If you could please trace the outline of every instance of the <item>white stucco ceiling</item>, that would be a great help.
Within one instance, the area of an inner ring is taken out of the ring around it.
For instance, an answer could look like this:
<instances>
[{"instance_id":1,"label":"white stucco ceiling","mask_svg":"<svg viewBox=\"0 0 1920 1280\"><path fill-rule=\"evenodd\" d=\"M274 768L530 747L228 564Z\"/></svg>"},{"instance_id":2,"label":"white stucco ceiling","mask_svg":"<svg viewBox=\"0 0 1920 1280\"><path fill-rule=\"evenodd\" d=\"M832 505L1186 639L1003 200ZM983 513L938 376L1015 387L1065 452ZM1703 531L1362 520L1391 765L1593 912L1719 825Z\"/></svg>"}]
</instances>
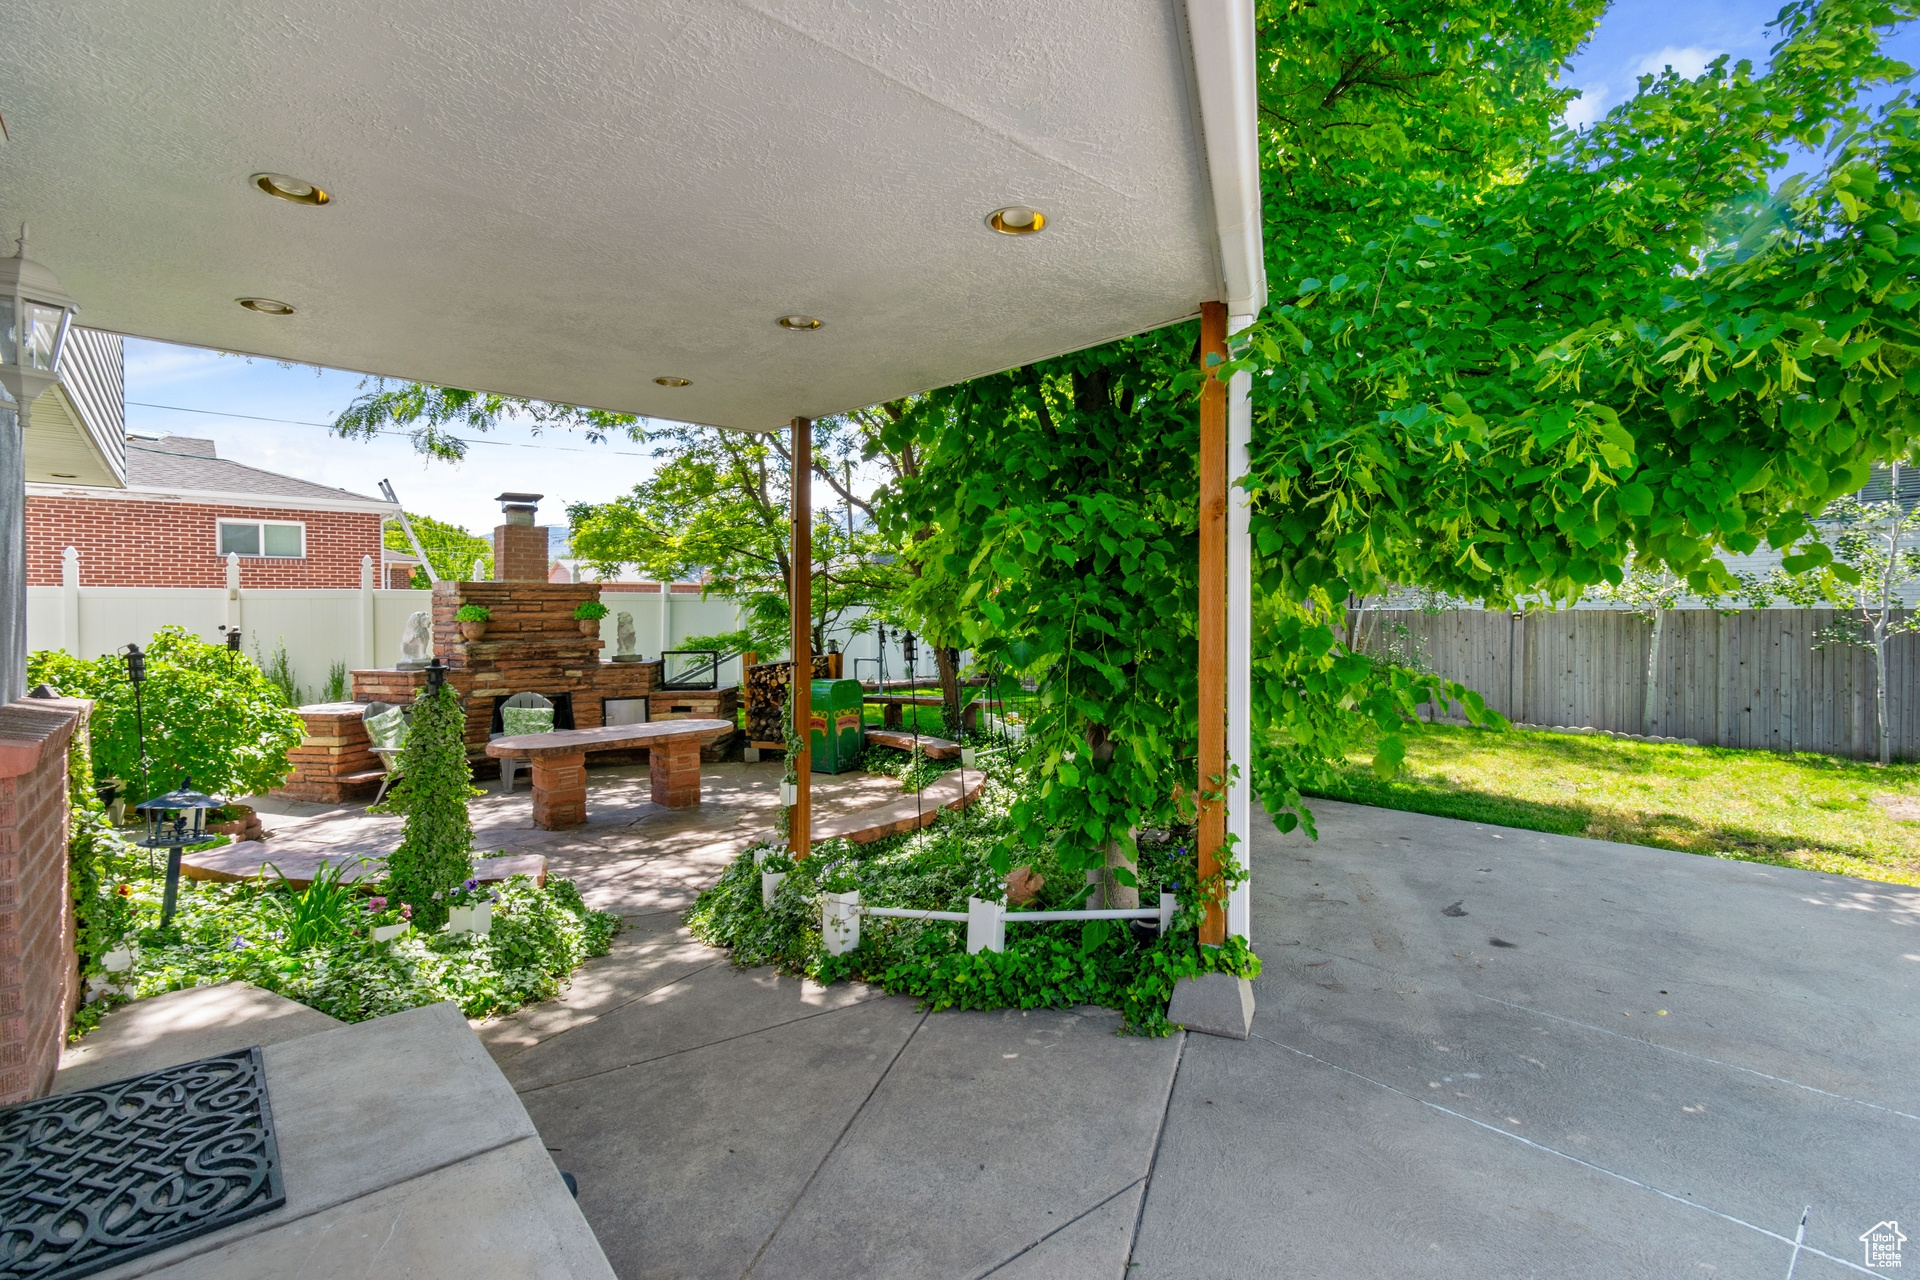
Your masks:
<instances>
[{"instance_id":1,"label":"white stucco ceiling","mask_svg":"<svg viewBox=\"0 0 1920 1280\"><path fill-rule=\"evenodd\" d=\"M286 0L270 5L165 5L126 0L12 0L0 10L0 225L31 220L33 251L83 304L82 323L129 334L678 419L765 430L796 414L825 415L1171 322L1246 286L1223 277L1222 225L1246 226L1214 208L1219 182L1207 165L1246 141L1204 137L1195 68L1242 57L1216 45L1245 0L1210 0L1193 47L1182 0L602 0ZM247 182L256 171L289 173L324 186L334 202L316 209L264 197ZM985 215L1006 204L1033 204L1050 218L1044 233L1014 238L987 229ZM240 295L282 299L299 309L291 318L256 315L234 305ZM789 311L821 317L824 328L800 335L774 324ZM654 385L660 375L692 378L684 390Z\"/></svg>"}]
</instances>

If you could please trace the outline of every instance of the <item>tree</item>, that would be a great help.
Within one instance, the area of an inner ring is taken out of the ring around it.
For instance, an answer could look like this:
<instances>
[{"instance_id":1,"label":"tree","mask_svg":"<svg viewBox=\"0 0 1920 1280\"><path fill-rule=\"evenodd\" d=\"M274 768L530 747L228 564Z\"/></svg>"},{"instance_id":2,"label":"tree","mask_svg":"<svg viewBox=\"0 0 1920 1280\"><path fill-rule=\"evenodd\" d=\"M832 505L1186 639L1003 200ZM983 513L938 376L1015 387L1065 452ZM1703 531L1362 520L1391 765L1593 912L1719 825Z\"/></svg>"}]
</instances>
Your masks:
<instances>
[{"instance_id":1,"label":"tree","mask_svg":"<svg viewBox=\"0 0 1920 1280\"><path fill-rule=\"evenodd\" d=\"M370 440L391 427L407 431L417 451L449 462L464 459L468 443L454 432L457 427L486 434L505 422L520 422L538 435L546 429L578 430L596 444L618 434L639 442L646 434L639 417L582 407L420 383L401 383L390 386L387 379L375 378L362 382L374 386L338 416L332 429L340 437Z\"/></svg>"},{"instance_id":2,"label":"tree","mask_svg":"<svg viewBox=\"0 0 1920 1280\"><path fill-rule=\"evenodd\" d=\"M732 598L740 605L745 625L736 633L702 638L705 646L778 653L790 644L790 455L785 439L775 434L752 434L698 426L674 426L655 431L657 470L628 494L609 503L576 505L569 510L575 552L605 574L629 564L662 581L704 573L707 592ZM885 593L891 579L886 548L871 528L848 530L833 520L831 512L814 512L812 650L824 652L828 639L849 633L848 613L873 606ZM827 476L829 468L816 451L814 471Z\"/></svg>"},{"instance_id":3,"label":"tree","mask_svg":"<svg viewBox=\"0 0 1920 1280\"><path fill-rule=\"evenodd\" d=\"M471 576L475 562L484 561L490 573L493 548L488 540L470 533L462 527L420 514L408 513L408 519L436 573L443 579L463 580ZM413 554L413 546L398 521L386 523L383 532L383 545L388 549ZM414 589L425 589L432 585L424 568L415 566L409 584Z\"/></svg>"},{"instance_id":4,"label":"tree","mask_svg":"<svg viewBox=\"0 0 1920 1280\"><path fill-rule=\"evenodd\" d=\"M1367 721L1380 731L1376 769L1397 767L1419 693L1452 696L1480 716L1478 696L1352 651L1338 639L1346 603L1398 582L1504 607L1523 597L1568 603L1633 557L1707 595L1733 582L1716 553L1802 541L1827 502L1861 483L1871 462L1903 452L1914 429L1920 336L1907 313L1920 294L1915 116L1903 97L1869 111L1861 95L1907 72L1879 54L1880 26L1910 18L1912 5L1850 0L1790 4L1768 72L1721 60L1691 81L1666 72L1584 134L1557 125L1568 96L1553 77L1597 17L1599 3L1263 3L1257 8L1265 212L1274 306L1211 376L1250 375L1256 415L1250 495L1258 573L1254 783L1283 829L1306 819L1299 793ZM1191 793L1192 684L1194 344L1189 325L934 393L904 421L926 463L889 501L895 532L924 524L937 532L912 548L926 588L945 588L976 646L1039 678L1044 709L1026 759L1040 785L1015 822L1091 866L1136 823L1167 811L1169 783ZM1822 173L1768 187L1789 148L1826 147ZM1803 551L1811 568L1831 556L1816 539Z\"/></svg>"},{"instance_id":5,"label":"tree","mask_svg":"<svg viewBox=\"0 0 1920 1280\"><path fill-rule=\"evenodd\" d=\"M1656 569L1633 563L1625 567L1622 581L1603 586L1602 593L1648 624L1650 631L1644 681L1642 734L1653 734L1657 701L1659 660L1667 615L1688 593L1688 585L1663 566Z\"/></svg>"},{"instance_id":6,"label":"tree","mask_svg":"<svg viewBox=\"0 0 1920 1280\"><path fill-rule=\"evenodd\" d=\"M87 661L56 650L31 653L27 670L30 685L49 684L67 695L94 699L89 725L94 770L101 776L122 779L129 804L173 790L187 777L202 791L234 797L261 794L284 783L289 772L289 753L301 744L304 722L251 658L203 641L179 626L157 630L146 647L146 676L137 700L121 654L111 654Z\"/></svg>"},{"instance_id":7,"label":"tree","mask_svg":"<svg viewBox=\"0 0 1920 1280\"><path fill-rule=\"evenodd\" d=\"M1920 629L1920 619L1903 608L1901 589L1920 580L1920 549L1904 545L1920 524L1920 508L1902 509L1898 496L1902 461L1896 457L1890 467L1890 501L1863 501L1856 495L1847 495L1830 505L1815 528L1821 543L1830 547L1832 562L1814 565L1805 550L1783 558L1783 565L1751 593L1758 608L1776 594L1803 608L1829 607L1838 610L1833 621L1815 633L1815 648L1833 645L1866 648L1874 658L1880 764L1891 762L1891 727L1888 709L1886 646L1894 635Z\"/></svg>"},{"instance_id":8,"label":"tree","mask_svg":"<svg viewBox=\"0 0 1920 1280\"><path fill-rule=\"evenodd\" d=\"M472 875L473 830L466 802L474 793L465 745L465 715L457 689L443 683L435 694L423 685L411 707L399 778L376 812L403 814L402 838L386 862L391 896L412 906L415 926L430 933L448 920L448 895Z\"/></svg>"}]
</instances>

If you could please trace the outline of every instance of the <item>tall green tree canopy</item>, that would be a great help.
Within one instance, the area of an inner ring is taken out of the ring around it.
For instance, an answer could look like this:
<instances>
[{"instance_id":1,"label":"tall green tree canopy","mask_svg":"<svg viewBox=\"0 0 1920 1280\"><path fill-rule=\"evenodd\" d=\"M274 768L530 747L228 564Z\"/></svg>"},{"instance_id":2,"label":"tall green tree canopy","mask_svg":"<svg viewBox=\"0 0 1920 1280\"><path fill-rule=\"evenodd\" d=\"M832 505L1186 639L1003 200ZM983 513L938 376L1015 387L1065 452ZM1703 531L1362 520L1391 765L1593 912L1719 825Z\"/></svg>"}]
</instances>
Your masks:
<instances>
[{"instance_id":1,"label":"tall green tree canopy","mask_svg":"<svg viewBox=\"0 0 1920 1280\"><path fill-rule=\"evenodd\" d=\"M1809 520L1878 461L1906 450L1913 429L1920 213L1914 182L1914 114L1903 95L1870 109L1863 98L1908 74L1878 52L1884 30L1913 16L1907 2L1808 0L1783 9L1769 67L1719 61L1698 78L1648 77L1637 96L1582 133L1557 123L1569 96L1555 76L1598 18L1600 3L1262 0L1257 9L1266 237L1273 302L1224 370L1250 377L1256 420L1250 481L1257 570L1256 784L1285 827L1295 820L1300 788L1363 720L1384 731L1378 765L1392 769L1413 703L1433 682L1344 649L1338 631L1347 597L1399 581L1499 605L1524 592L1567 602L1636 556L1708 590L1727 578L1717 552L1792 546L1802 568L1830 561ZM1136 824L1166 815L1193 789L1194 415L1194 336L1187 325L929 395L898 428L926 457L887 507L894 524L935 530L919 547L928 609L945 598L972 646L1040 679L1044 709L1028 757L1042 782L1029 806L1028 838L1057 840L1093 863ZM1813 176L1771 182L1793 151L1822 156Z\"/></svg>"},{"instance_id":2,"label":"tall green tree canopy","mask_svg":"<svg viewBox=\"0 0 1920 1280\"><path fill-rule=\"evenodd\" d=\"M463 580L472 576L476 561L484 561L487 572L491 572L493 548L489 540L470 533L463 527L420 514L408 513L408 520L434 570L443 579ZM397 521L390 521L384 526L383 545L388 549L413 554L413 544ZM423 568L415 567L409 586L423 589L431 584Z\"/></svg>"}]
</instances>

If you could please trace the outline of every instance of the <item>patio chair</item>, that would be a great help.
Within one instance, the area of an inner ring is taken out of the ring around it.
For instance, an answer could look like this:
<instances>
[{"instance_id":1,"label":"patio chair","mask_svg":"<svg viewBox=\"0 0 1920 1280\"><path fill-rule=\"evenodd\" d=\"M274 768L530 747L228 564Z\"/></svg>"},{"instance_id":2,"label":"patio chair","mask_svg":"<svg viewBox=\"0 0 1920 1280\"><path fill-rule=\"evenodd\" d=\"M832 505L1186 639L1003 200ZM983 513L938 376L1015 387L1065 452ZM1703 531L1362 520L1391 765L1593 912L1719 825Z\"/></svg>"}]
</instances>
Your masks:
<instances>
[{"instance_id":1,"label":"patio chair","mask_svg":"<svg viewBox=\"0 0 1920 1280\"><path fill-rule=\"evenodd\" d=\"M372 752L380 759L385 774L373 804L378 805L394 780L401 776L401 755L408 733L404 706L375 702L367 705L363 715L363 722L369 737Z\"/></svg>"},{"instance_id":2,"label":"patio chair","mask_svg":"<svg viewBox=\"0 0 1920 1280\"><path fill-rule=\"evenodd\" d=\"M503 732L489 735L490 740L500 737L549 732L554 728L553 702L535 692L522 692L509 697L502 705ZM530 762L526 757L503 757L501 761L502 794L511 792L519 767Z\"/></svg>"}]
</instances>

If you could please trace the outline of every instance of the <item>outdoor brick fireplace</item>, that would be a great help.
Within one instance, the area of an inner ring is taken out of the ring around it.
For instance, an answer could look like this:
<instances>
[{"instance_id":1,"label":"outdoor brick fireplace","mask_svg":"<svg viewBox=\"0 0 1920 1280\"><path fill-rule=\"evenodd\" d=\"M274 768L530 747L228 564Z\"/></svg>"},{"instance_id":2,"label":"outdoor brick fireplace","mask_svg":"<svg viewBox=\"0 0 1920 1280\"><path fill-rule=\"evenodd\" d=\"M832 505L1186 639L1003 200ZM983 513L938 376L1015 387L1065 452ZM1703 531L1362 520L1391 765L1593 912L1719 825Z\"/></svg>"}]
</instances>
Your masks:
<instances>
[{"instance_id":1,"label":"outdoor brick fireplace","mask_svg":"<svg viewBox=\"0 0 1920 1280\"><path fill-rule=\"evenodd\" d=\"M542 695L556 703L556 728L592 728L608 723L609 701L640 700L648 705L644 717L628 706L626 719L670 719L690 714L732 720L738 705L737 690L661 691L661 663L603 661L603 640L584 633L572 613L579 604L599 599L599 585L521 581L442 581L433 588L432 642L466 708L466 744L476 772L495 773L498 764L484 756L489 733L498 731L498 705L508 697L525 691ZM352 704L324 704L302 708L308 735L293 756L294 772L280 794L335 803L372 794L380 779L355 703L410 703L426 678L425 671L385 668L351 671ZM473 642L462 639L454 615L463 604L480 604L492 613L483 638ZM708 759L718 759L732 743L723 740L702 751Z\"/></svg>"}]
</instances>

